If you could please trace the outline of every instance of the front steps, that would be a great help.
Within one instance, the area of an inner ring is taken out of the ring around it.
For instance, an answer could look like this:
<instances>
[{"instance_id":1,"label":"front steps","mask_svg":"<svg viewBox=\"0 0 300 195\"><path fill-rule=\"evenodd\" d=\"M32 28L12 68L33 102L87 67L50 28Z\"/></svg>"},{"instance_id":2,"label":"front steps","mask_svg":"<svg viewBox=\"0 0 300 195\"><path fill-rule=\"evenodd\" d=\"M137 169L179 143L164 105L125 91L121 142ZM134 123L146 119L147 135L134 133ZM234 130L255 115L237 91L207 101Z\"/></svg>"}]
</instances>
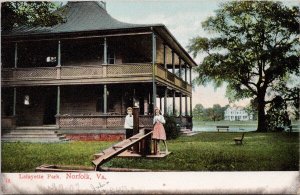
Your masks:
<instances>
[{"instance_id":1,"label":"front steps","mask_svg":"<svg viewBox=\"0 0 300 195\"><path fill-rule=\"evenodd\" d=\"M10 142L39 142L44 143L53 142L57 142L68 141L64 135L62 134L57 133L57 131L53 130L56 128L48 126L50 127L44 126L46 127L18 127L14 130L9 131L11 132L4 133L1 137L1 141Z\"/></svg>"}]
</instances>

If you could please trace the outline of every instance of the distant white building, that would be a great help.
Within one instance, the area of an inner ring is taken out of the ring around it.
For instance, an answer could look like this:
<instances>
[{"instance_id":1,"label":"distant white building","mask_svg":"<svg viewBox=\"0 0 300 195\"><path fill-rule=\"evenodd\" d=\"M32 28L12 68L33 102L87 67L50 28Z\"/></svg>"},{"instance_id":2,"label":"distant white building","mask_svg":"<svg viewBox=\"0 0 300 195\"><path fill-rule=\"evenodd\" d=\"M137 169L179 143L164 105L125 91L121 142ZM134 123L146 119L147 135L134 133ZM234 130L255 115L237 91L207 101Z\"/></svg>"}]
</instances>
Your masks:
<instances>
[{"instance_id":1,"label":"distant white building","mask_svg":"<svg viewBox=\"0 0 300 195\"><path fill-rule=\"evenodd\" d=\"M233 106L234 107L229 107L225 110L224 115L224 120L235 121L242 121L253 120L253 114L251 114L247 113L245 109L243 107Z\"/></svg>"}]
</instances>

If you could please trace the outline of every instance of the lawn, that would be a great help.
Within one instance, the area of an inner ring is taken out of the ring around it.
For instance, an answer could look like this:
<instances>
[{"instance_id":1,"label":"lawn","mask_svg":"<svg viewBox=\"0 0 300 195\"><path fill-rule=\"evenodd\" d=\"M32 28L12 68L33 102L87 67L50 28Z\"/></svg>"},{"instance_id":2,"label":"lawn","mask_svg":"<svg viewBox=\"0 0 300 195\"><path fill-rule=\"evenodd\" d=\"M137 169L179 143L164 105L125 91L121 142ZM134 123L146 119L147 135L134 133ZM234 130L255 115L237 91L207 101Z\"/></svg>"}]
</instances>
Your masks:
<instances>
[{"instance_id":1,"label":"lawn","mask_svg":"<svg viewBox=\"0 0 300 195\"><path fill-rule=\"evenodd\" d=\"M299 170L299 133L294 133L290 135L283 133L255 133L249 132L245 134L244 145L239 146L234 144L233 138L240 135L240 133L221 133L203 132L191 137L181 137L175 140L168 141L168 148L173 153L163 159L127 158L115 158L102 166L111 167L138 168L142 169L159 170L194 171L295 171ZM2 143L2 172L33 172L36 167L45 164L92 166L91 162L94 154L114 144L114 142L73 142L43 144L39 143Z\"/></svg>"}]
</instances>

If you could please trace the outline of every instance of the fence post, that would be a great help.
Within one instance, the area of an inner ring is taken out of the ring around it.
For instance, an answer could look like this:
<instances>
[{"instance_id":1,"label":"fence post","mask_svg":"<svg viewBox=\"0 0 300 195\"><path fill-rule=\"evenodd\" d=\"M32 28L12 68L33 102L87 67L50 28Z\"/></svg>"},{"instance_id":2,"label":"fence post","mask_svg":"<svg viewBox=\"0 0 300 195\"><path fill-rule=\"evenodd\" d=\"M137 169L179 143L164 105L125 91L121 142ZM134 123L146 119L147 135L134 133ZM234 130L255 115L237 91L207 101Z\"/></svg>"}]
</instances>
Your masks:
<instances>
[{"instance_id":1,"label":"fence post","mask_svg":"<svg viewBox=\"0 0 300 195\"><path fill-rule=\"evenodd\" d=\"M139 107L133 107L133 135L138 134L139 132ZM133 147L133 151L137 153L139 153L139 143L135 144Z\"/></svg>"}]
</instances>

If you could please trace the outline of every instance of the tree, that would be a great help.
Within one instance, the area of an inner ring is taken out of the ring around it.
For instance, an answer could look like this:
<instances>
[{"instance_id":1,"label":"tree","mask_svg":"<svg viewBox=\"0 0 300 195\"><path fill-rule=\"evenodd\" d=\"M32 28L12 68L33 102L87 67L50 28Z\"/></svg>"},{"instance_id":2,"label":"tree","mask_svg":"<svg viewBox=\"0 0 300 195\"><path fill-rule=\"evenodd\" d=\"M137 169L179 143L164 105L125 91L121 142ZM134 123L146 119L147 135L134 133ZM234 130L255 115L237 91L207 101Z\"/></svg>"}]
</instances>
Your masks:
<instances>
[{"instance_id":1,"label":"tree","mask_svg":"<svg viewBox=\"0 0 300 195\"><path fill-rule=\"evenodd\" d=\"M234 1L222 4L222 7L216 11L216 15L207 19L202 24L203 28L212 34L214 32L216 36L210 39L201 37L196 37L192 39L189 45L189 51L193 53L195 58L200 52L206 52L207 55L196 69L198 76L195 80L197 84L206 84L212 81L216 87L220 87L224 82L228 83L227 88L226 95L234 100L246 98L252 98L256 102L258 115L258 124L257 131L267 131L265 108L272 100L267 99L268 95L276 92L276 90L283 90L283 88L277 89L274 86L278 83L284 83L283 80L289 78L292 74L299 77L298 62L298 55L297 51L299 48L298 36L299 30L299 7L294 7L290 8L283 5L279 2L265 1Z\"/></svg>"},{"instance_id":2,"label":"tree","mask_svg":"<svg viewBox=\"0 0 300 195\"><path fill-rule=\"evenodd\" d=\"M62 17L57 10L60 7L56 3L44 1L38 2L13 1L1 2L1 28L4 30L10 30L14 27L25 25L30 26L52 26L58 23L63 21Z\"/></svg>"},{"instance_id":3,"label":"tree","mask_svg":"<svg viewBox=\"0 0 300 195\"><path fill-rule=\"evenodd\" d=\"M196 104L193 110L193 117L197 119L202 120L204 119L204 115L205 109L203 105L201 104Z\"/></svg>"}]
</instances>

